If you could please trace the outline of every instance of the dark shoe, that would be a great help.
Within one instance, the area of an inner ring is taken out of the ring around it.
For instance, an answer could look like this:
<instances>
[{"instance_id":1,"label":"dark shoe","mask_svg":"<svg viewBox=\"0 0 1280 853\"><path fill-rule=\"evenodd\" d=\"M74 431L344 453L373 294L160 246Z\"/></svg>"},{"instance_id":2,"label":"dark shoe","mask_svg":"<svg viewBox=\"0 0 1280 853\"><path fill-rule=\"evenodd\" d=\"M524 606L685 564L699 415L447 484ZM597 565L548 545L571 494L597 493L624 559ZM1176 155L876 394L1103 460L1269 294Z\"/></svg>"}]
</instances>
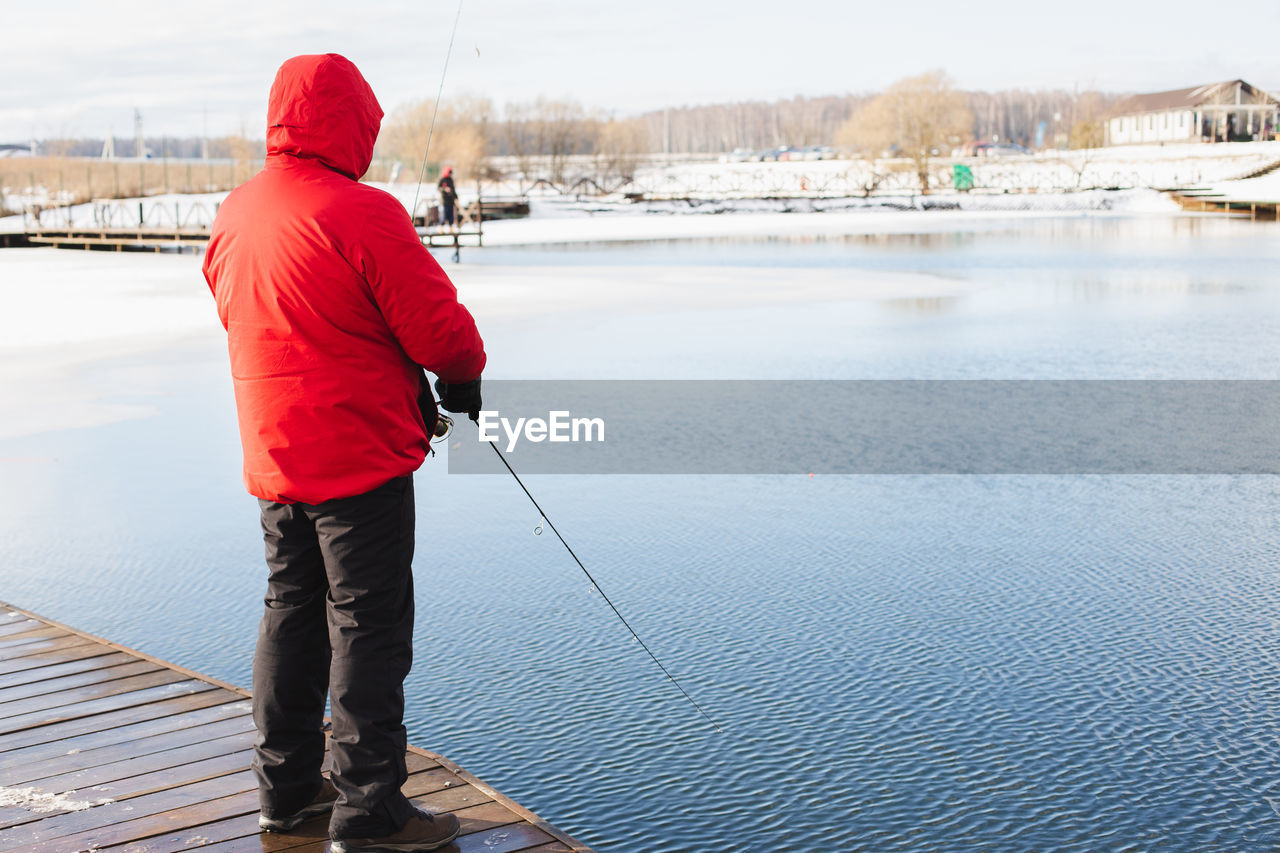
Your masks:
<instances>
[{"instance_id":1,"label":"dark shoe","mask_svg":"<svg viewBox=\"0 0 1280 853\"><path fill-rule=\"evenodd\" d=\"M310 817L332 811L338 795L336 789L327 778L323 780L321 789L312 802L299 811L291 815L278 817L271 817L264 813L259 815L259 826L261 831L276 832L283 832L291 830Z\"/></svg>"},{"instance_id":2,"label":"dark shoe","mask_svg":"<svg viewBox=\"0 0 1280 853\"><path fill-rule=\"evenodd\" d=\"M331 846L331 853L423 853L446 846L457 837L461 824L456 816L446 813L436 814L418 809L413 817L395 834L378 838L351 838L334 840Z\"/></svg>"}]
</instances>

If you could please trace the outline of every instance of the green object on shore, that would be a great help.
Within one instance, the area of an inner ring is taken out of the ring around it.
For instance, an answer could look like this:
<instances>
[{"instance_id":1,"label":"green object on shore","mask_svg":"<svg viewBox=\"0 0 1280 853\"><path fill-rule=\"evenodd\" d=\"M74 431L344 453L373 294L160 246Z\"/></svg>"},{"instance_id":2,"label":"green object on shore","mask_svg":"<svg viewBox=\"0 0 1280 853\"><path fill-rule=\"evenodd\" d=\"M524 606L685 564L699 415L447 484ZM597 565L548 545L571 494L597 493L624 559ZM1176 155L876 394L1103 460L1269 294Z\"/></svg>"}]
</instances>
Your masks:
<instances>
[{"instance_id":1,"label":"green object on shore","mask_svg":"<svg viewBox=\"0 0 1280 853\"><path fill-rule=\"evenodd\" d=\"M955 189L959 191L968 191L973 188L974 182L972 170L966 165L957 163L953 165L953 184Z\"/></svg>"}]
</instances>

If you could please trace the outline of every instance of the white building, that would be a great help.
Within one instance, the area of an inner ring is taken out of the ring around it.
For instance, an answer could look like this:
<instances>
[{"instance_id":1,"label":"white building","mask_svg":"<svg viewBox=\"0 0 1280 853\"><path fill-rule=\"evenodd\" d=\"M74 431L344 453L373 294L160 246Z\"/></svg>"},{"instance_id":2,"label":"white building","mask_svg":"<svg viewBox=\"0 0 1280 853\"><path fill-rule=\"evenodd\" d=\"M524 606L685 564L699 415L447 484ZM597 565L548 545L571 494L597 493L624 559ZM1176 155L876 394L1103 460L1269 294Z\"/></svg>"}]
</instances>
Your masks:
<instances>
[{"instance_id":1,"label":"white building","mask_svg":"<svg viewBox=\"0 0 1280 853\"><path fill-rule=\"evenodd\" d=\"M1106 145L1123 145L1144 143L1212 141L1244 141L1276 138L1280 122L1280 100L1240 79L1185 89L1132 96L1118 104L1105 124Z\"/></svg>"}]
</instances>

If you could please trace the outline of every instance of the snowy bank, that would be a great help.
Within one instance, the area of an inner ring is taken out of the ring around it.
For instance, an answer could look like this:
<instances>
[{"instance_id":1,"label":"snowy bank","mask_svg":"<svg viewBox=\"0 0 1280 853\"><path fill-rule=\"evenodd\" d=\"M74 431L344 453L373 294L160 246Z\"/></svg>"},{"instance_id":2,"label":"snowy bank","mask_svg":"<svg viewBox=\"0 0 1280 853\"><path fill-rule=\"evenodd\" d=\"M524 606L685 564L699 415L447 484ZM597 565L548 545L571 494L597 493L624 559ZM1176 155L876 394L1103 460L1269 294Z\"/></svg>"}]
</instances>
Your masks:
<instances>
[{"instance_id":1,"label":"snowy bank","mask_svg":"<svg viewBox=\"0 0 1280 853\"><path fill-rule=\"evenodd\" d=\"M978 194L949 192L865 198L731 199L632 202L616 196L600 199L541 194L532 198L529 219L489 221L483 227L487 246L607 240L679 239L685 237L847 235L945 230L996 217L1098 214L1174 214L1180 210L1177 204L1153 190L1099 191L1027 194ZM45 213L45 226L95 227L104 223L136 225L139 219L157 227L208 226L226 193L122 200L105 204L84 204ZM414 194L412 185L375 185L394 194L408 209ZM22 216L0 218L0 231L20 232L26 229Z\"/></svg>"},{"instance_id":2,"label":"snowy bank","mask_svg":"<svg viewBox=\"0 0 1280 853\"><path fill-rule=\"evenodd\" d=\"M579 201L543 198L532 202L532 216L526 220L502 220L485 224L484 241L489 246L714 238L823 237L944 232L987 227L1017 219L1086 216L1176 215L1182 208L1162 194L1147 189L1123 192L1096 191L1056 195L971 196L960 193L878 199L672 202Z\"/></svg>"}]
</instances>

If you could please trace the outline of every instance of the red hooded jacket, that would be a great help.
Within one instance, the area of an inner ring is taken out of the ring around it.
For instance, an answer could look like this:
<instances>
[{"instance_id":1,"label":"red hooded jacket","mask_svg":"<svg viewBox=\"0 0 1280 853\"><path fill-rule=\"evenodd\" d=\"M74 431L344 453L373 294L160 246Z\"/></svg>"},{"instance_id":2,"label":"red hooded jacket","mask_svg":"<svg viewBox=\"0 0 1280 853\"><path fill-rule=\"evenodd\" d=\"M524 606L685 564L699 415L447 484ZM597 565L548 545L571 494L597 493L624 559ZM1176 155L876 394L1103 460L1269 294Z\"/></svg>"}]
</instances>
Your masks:
<instances>
[{"instance_id":1,"label":"red hooded jacket","mask_svg":"<svg viewBox=\"0 0 1280 853\"><path fill-rule=\"evenodd\" d=\"M294 57L281 66L269 95L266 169L226 197L214 222L203 269L226 330L244 457L244 480L249 493L272 501L313 503L360 494L419 468L430 444L417 401L421 365L447 382L467 382L479 377L487 359L473 318L457 300L456 289L421 243L402 204L386 193L357 182L368 168L383 113L369 85L352 62L336 54Z\"/></svg>"}]
</instances>

